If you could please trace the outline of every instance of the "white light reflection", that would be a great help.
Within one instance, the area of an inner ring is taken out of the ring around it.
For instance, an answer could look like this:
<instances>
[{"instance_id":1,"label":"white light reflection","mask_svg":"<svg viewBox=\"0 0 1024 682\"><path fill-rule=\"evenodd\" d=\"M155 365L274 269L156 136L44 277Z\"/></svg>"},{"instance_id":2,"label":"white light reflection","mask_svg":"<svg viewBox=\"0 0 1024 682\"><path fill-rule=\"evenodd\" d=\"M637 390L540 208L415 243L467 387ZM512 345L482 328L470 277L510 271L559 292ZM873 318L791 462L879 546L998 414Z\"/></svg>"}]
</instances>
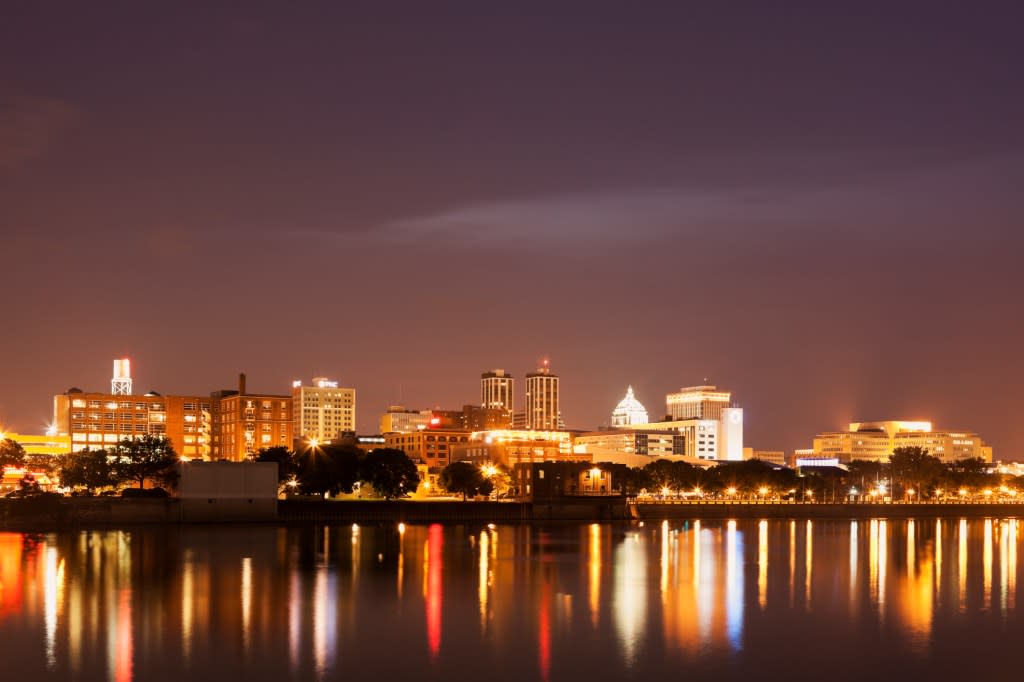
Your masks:
<instances>
[{"instance_id":1,"label":"white light reflection","mask_svg":"<svg viewBox=\"0 0 1024 682\"><path fill-rule=\"evenodd\" d=\"M858 521L851 521L850 528L849 555L849 598L851 615L853 615L857 605L856 593L858 578L858 548L859 544L858 527Z\"/></svg>"},{"instance_id":2,"label":"white light reflection","mask_svg":"<svg viewBox=\"0 0 1024 682\"><path fill-rule=\"evenodd\" d=\"M736 521L730 520L727 525L726 586L726 625L729 641L734 651L742 650L743 620L743 595L744 589L742 559L743 551L742 536L736 531Z\"/></svg>"},{"instance_id":3,"label":"white light reflection","mask_svg":"<svg viewBox=\"0 0 1024 682\"><path fill-rule=\"evenodd\" d=\"M789 596L790 608L794 607L795 599L795 588L796 536L796 521L790 521L789 546Z\"/></svg>"},{"instance_id":4,"label":"white light reflection","mask_svg":"<svg viewBox=\"0 0 1024 682\"><path fill-rule=\"evenodd\" d=\"M993 546L993 528L991 519L985 519L984 525L983 566L983 608L988 609L991 604L992 588L993 590L992 579Z\"/></svg>"},{"instance_id":5,"label":"white light reflection","mask_svg":"<svg viewBox=\"0 0 1024 682\"><path fill-rule=\"evenodd\" d=\"M961 519L959 524L958 537L958 576L959 598L959 607L961 612L965 611L966 607L967 554L968 545L967 534L967 519Z\"/></svg>"},{"instance_id":6,"label":"white light reflection","mask_svg":"<svg viewBox=\"0 0 1024 682\"><path fill-rule=\"evenodd\" d=\"M669 565L669 525L667 520L664 520L661 525L660 580L660 593L663 603L665 602L668 585Z\"/></svg>"},{"instance_id":7,"label":"white light reflection","mask_svg":"<svg viewBox=\"0 0 1024 682\"><path fill-rule=\"evenodd\" d=\"M813 555L812 520L806 520L805 543L805 578L804 601L806 610L810 610L812 598L812 565Z\"/></svg>"},{"instance_id":8,"label":"white light reflection","mask_svg":"<svg viewBox=\"0 0 1024 682\"><path fill-rule=\"evenodd\" d=\"M1017 519L1012 519L1009 521L1008 542L1008 581L1007 585L1008 597L1008 607L1014 610L1016 601L1017 554Z\"/></svg>"},{"instance_id":9,"label":"white light reflection","mask_svg":"<svg viewBox=\"0 0 1024 682\"><path fill-rule=\"evenodd\" d=\"M880 615L884 615L884 608L886 597L886 580L887 558L887 522L884 520L880 520L878 526L878 595L879 611Z\"/></svg>"},{"instance_id":10,"label":"white light reflection","mask_svg":"<svg viewBox=\"0 0 1024 682\"><path fill-rule=\"evenodd\" d=\"M1006 521L1000 523L1000 541L999 545L1000 563L1000 610L1005 616L1008 606L1009 582L1009 550L1008 546L1009 534L1009 523Z\"/></svg>"},{"instance_id":11,"label":"white light reflection","mask_svg":"<svg viewBox=\"0 0 1024 682\"><path fill-rule=\"evenodd\" d=\"M758 585L759 605L762 610L766 609L767 593L768 548L768 522L765 520L761 520L758 525L759 530L758 541Z\"/></svg>"},{"instance_id":12,"label":"white light reflection","mask_svg":"<svg viewBox=\"0 0 1024 682\"><path fill-rule=\"evenodd\" d=\"M630 533L615 551L614 570L613 617L616 630L626 663L630 665L634 664L639 644L644 635L646 620L646 593L647 554L638 533Z\"/></svg>"},{"instance_id":13,"label":"white light reflection","mask_svg":"<svg viewBox=\"0 0 1024 682\"><path fill-rule=\"evenodd\" d=\"M599 524L592 523L589 527L589 602L592 625L596 628L599 621L601 578L601 528Z\"/></svg>"},{"instance_id":14,"label":"white light reflection","mask_svg":"<svg viewBox=\"0 0 1024 682\"><path fill-rule=\"evenodd\" d=\"M63 592L63 580L64 564L63 560L58 561L57 547L47 544L44 551L44 615L46 658L47 668L53 671L56 666L56 635L58 620L58 598Z\"/></svg>"}]
</instances>

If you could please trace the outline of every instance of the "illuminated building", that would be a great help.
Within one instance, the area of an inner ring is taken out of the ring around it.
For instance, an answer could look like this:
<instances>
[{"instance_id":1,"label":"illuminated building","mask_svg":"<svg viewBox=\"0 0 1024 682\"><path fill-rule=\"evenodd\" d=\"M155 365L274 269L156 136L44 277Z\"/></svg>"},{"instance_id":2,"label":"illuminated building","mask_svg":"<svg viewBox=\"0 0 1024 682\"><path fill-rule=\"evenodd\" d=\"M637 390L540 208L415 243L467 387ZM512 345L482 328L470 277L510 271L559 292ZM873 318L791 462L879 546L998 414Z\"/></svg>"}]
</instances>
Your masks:
<instances>
[{"instance_id":1,"label":"illuminated building","mask_svg":"<svg viewBox=\"0 0 1024 682\"><path fill-rule=\"evenodd\" d=\"M559 377L551 373L548 361L545 359L542 366L532 373L526 374L525 407L525 429L554 431L561 428L561 417L559 409Z\"/></svg>"},{"instance_id":2,"label":"illuminated building","mask_svg":"<svg viewBox=\"0 0 1024 682\"><path fill-rule=\"evenodd\" d=\"M883 421L850 423L848 431L825 432L816 435L813 440L812 458L835 458L842 462L848 462L854 460L887 461L896 447L922 447L932 455L947 463L970 458L979 458L987 462L992 462L992 449L975 433L963 431L936 431L929 421L891 421Z\"/></svg>"},{"instance_id":3,"label":"illuminated building","mask_svg":"<svg viewBox=\"0 0 1024 682\"><path fill-rule=\"evenodd\" d=\"M666 395L666 403L668 410L668 415L674 420L703 419L722 420L722 409L730 407L731 393L727 391L722 391L712 385L697 386L681 388L679 392Z\"/></svg>"},{"instance_id":4,"label":"illuminated building","mask_svg":"<svg viewBox=\"0 0 1024 682\"><path fill-rule=\"evenodd\" d=\"M574 438L574 453L588 455L593 462L621 464L632 467L641 467L659 459L668 459L674 461L688 461L693 464L706 463L694 456L686 456L686 436L681 433L665 431L644 431L628 429L616 429L579 434Z\"/></svg>"},{"instance_id":5,"label":"illuminated building","mask_svg":"<svg viewBox=\"0 0 1024 682\"><path fill-rule=\"evenodd\" d=\"M130 360L126 358L113 360L113 374L111 384L111 395L132 395L132 381L130 369Z\"/></svg>"},{"instance_id":6,"label":"illuminated building","mask_svg":"<svg viewBox=\"0 0 1024 682\"><path fill-rule=\"evenodd\" d=\"M648 412L644 406L635 398L632 386L628 386L626 396L621 400L613 411L611 417L611 425L614 427L637 424L645 424L649 422Z\"/></svg>"},{"instance_id":7,"label":"illuminated building","mask_svg":"<svg viewBox=\"0 0 1024 682\"><path fill-rule=\"evenodd\" d=\"M674 431L686 437L685 455L703 460L740 461L744 459L743 438L743 410L731 404L731 392L722 391L712 384L686 388L666 396L666 404L669 414L664 422L622 424L620 428L636 429L646 431Z\"/></svg>"},{"instance_id":8,"label":"illuminated building","mask_svg":"<svg viewBox=\"0 0 1024 682\"><path fill-rule=\"evenodd\" d=\"M465 405L463 409L463 416L461 426L467 430L475 432L506 429L510 429L512 425L512 412L499 407L479 407L472 405Z\"/></svg>"},{"instance_id":9,"label":"illuminated building","mask_svg":"<svg viewBox=\"0 0 1024 682\"><path fill-rule=\"evenodd\" d=\"M401 405L394 405L388 407L385 413L380 420L380 430L382 434L415 432L419 429L425 429L429 424L431 417L430 412L410 410Z\"/></svg>"},{"instance_id":10,"label":"illuminated building","mask_svg":"<svg viewBox=\"0 0 1024 682\"><path fill-rule=\"evenodd\" d=\"M125 438L132 438L148 434L168 436L177 454L189 458L207 458L210 454L210 399L197 396L165 396L152 392L142 395L122 395L88 392L74 388L54 397L54 434L69 438L71 452L89 449L109 448Z\"/></svg>"},{"instance_id":11,"label":"illuminated building","mask_svg":"<svg viewBox=\"0 0 1024 682\"><path fill-rule=\"evenodd\" d=\"M519 462L513 467L512 480L520 498L530 500L543 500L584 495L613 495L612 471L584 462L546 461L548 462Z\"/></svg>"},{"instance_id":12,"label":"illuminated building","mask_svg":"<svg viewBox=\"0 0 1024 682\"><path fill-rule=\"evenodd\" d=\"M68 434L58 435L31 435L6 432L0 434L0 440L9 439L14 441L21 445L27 455L32 456L53 456L66 454L71 452L71 439Z\"/></svg>"},{"instance_id":13,"label":"illuminated building","mask_svg":"<svg viewBox=\"0 0 1024 682\"><path fill-rule=\"evenodd\" d=\"M764 450L760 450L748 447L743 448L744 460L756 459L768 463L782 466L786 466L786 456L784 451Z\"/></svg>"},{"instance_id":14,"label":"illuminated building","mask_svg":"<svg viewBox=\"0 0 1024 682\"><path fill-rule=\"evenodd\" d=\"M511 468L519 462L565 461L587 462L591 461L590 454L573 452L573 434L565 431L508 430L497 430L473 433L467 442L460 442L452 448L451 461L468 461L481 464L486 463L500 464Z\"/></svg>"},{"instance_id":15,"label":"illuminated building","mask_svg":"<svg viewBox=\"0 0 1024 682\"><path fill-rule=\"evenodd\" d=\"M426 429L442 429L472 431L478 431L509 428L511 415L502 408L481 407L474 405L465 405L462 410L442 410L438 409L417 411L407 410L402 406L390 406L380 420L381 433L406 433Z\"/></svg>"},{"instance_id":16,"label":"illuminated building","mask_svg":"<svg viewBox=\"0 0 1024 682\"><path fill-rule=\"evenodd\" d=\"M384 433L385 447L401 450L414 461L419 461L431 468L442 468L450 464L450 453L455 444L468 442L470 433L464 430L440 429L419 429L415 431Z\"/></svg>"},{"instance_id":17,"label":"illuminated building","mask_svg":"<svg viewBox=\"0 0 1024 682\"><path fill-rule=\"evenodd\" d=\"M498 409L507 413L511 426L511 419L514 412L514 377L502 369L495 369L481 375L481 407Z\"/></svg>"},{"instance_id":18,"label":"illuminated building","mask_svg":"<svg viewBox=\"0 0 1024 682\"><path fill-rule=\"evenodd\" d=\"M293 413L291 396L267 394L249 394L246 390L246 374L240 374L238 390L223 390L212 393L210 398L212 421L212 458L239 461L255 456L260 449L276 446L291 447L293 440Z\"/></svg>"},{"instance_id":19,"label":"illuminated building","mask_svg":"<svg viewBox=\"0 0 1024 682\"><path fill-rule=\"evenodd\" d=\"M294 381L292 388L292 408L294 419L294 437L301 439L314 439L322 443L335 439L343 432L354 432L356 428L355 424L356 392L354 388L339 388L338 383L325 377L315 377L310 386L303 386L301 381Z\"/></svg>"},{"instance_id":20,"label":"illuminated building","mask_svg":"<svg viewBox=\"0 0 1024 682\"><path fill-rule=\"evenodd\" d=\"M620 428L624 429L651 432L667 432L680 435L684 441L683 454L687 456L703 460L718 460L719 446L720 423L716 420L689 419L627 425Z\"/></svg>"}]
</instances>

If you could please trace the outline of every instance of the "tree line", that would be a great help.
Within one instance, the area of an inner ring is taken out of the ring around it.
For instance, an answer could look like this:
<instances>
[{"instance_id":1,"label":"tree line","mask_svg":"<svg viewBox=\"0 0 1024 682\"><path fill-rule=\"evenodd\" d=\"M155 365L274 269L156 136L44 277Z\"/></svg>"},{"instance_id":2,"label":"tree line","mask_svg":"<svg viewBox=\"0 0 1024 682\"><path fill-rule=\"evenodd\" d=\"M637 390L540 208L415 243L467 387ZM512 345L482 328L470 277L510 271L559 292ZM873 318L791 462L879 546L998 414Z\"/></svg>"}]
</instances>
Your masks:
<instances>
[{"instance_id":1,"label":"tree line","mask_svg":"<svg viewBox=\"0 0 1024 682\"><path fill-rule=\"evenodd\" d=\"M368 485L379 495L387 499L396 499L415 492L420 482L420 475L414 462L401 450L389 448L374 449L368 453L351 444L328 444L320 446L311 446L296 452L282 446L263 449L255 457L257 462L277 462L279 483L286 491L298 494L334 496L353 493L357 486Z\"/></svg>"},{"instance_id":2,"label":"tree line","mask_svg":"<svg viewBox=\"0 0 1024 682\"><path fill-rule=\"evenodd\" d=\"M836 467L821 468L805 467L799 472L762 461L722 462L710 468L704 468L680 461L658 460L640 468L630 468L623 465L601 464L602 468L611 470L615 487L624 494L694 495L716 497L824 499L838 500L852 494L859 496L872 494L911 499L927 499L974 494L1015 494L1017 489L1024 490L1024 478L988 473L989 464L978 458L945 463L922 447L896 447L887 462L855 460L847 465L848 472Z\"/></svg>"}]
</instances>

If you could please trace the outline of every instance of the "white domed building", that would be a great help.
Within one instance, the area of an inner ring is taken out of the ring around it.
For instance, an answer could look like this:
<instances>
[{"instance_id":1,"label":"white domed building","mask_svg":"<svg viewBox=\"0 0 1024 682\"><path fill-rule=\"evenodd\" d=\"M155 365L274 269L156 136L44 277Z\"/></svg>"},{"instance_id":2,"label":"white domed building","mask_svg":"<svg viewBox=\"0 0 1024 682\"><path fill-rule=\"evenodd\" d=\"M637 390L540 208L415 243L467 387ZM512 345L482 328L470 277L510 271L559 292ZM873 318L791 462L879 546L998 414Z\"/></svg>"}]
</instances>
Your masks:
<instances>
[{"instance_id":1,"label":"white domed building","mask_svg":"<svg viewBox=\"0 0 1024 682\"><path fill-rule=\"evenodd\" d=\"M611 417L611 426L617 427L649 423L647 410L635 397L631 386L629 386L625 397L618 404L614 410Z\"/></svg>"}]
</instances>

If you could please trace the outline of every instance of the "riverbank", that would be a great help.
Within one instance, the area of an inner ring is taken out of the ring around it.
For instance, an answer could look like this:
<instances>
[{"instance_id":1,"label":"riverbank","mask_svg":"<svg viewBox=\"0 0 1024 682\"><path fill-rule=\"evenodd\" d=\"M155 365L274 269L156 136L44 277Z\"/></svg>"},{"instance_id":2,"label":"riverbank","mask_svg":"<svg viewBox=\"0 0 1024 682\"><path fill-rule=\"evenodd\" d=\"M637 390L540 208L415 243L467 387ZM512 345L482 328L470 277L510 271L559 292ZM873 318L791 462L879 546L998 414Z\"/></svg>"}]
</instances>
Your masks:
<instances>
[{"instance_id":1,"label":"riverbank","mask_svg":"<svg viewBox=\"0 0 1024 682\"><path fill-rule=\"evenodd\" d=\"M0 500L0 530L35 531L123 527L146 525L240 523L301 524L382 523L523 523L557 521L590 522L679 519L867 519L1024 517L1024 504L874 503L837 504L693 502L632 504L619 497L579 497L547 502L433 501L397 501L294 499L254 503L245 500L229 505L171 499L61 498Z\"/></svg>"}]
</instances>

